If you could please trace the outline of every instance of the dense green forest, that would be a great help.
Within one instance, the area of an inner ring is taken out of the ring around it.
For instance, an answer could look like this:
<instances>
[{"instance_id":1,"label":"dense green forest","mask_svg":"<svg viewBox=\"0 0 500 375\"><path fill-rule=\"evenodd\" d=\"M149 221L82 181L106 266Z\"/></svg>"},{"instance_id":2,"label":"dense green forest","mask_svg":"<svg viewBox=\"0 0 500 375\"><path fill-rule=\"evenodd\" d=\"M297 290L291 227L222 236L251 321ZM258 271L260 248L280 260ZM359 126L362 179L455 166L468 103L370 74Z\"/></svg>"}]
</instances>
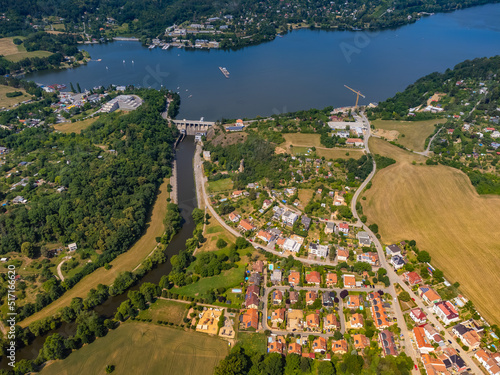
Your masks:
<instances>
[{"instance_id":1,"label":"dense green forest","mask_svg":"<svg viewBox=\"0 0 500 375\"><path fill-rule=\"evenodd\" d=\"M211 17L222 17L231 15L229 27L222 37L222 47L236 47L273 39L278 32L287 32L292 24L307 27L329 29L350 29L354 28L375 29L400 26L415 21L421 17L421 13L444 12L487 3L497 2L497 0L422 0L417 2L406 0L393 3L387 0L355 0L347 2L333 2L326 0L307 1L303 0L293 0L285 3L278 0L272 0L264 3L247 0L213 2L205 0L142 1L138 2L130 0L94 0L83 2L72 0L55 0L50 2L5 0L0 5L0 11L7 14L8 20L0 20L0 35L6 36L23 35L30 29L34 20L40 20L50 16L62 17L66 31L83 31L82 21L87 23L86 32L98 39L103 35L101 28L105 27L108 16L119 26L125 25L125 34L151 38L161 35L168 26L185 22L201 22Z\"/></svg>"}]
</instances>

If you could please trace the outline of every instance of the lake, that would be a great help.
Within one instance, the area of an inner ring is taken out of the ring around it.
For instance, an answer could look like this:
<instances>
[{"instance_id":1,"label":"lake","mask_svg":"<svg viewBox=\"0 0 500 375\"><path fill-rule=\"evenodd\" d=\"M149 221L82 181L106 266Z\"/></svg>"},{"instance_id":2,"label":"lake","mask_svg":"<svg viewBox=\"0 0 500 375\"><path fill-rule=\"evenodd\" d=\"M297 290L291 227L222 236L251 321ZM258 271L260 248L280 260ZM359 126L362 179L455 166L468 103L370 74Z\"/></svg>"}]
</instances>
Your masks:
<instances>
[{"instance_id":1,"label":"lake","mask_svg":"<svg viewBox=\"0 0 500 375\"><path fill-rule=\"evenodd\" d=\"M27 75L28 79L45 84L63 83L69 86L70 81L84 88L112 84L159 88L163 86L180 93L182 100L179 119L210 120L263 116L304 109L354 105L356 95L344 88L344 84L362 92L367 98L360 98L360 105L385 100L426 74L451 68L463 60L500 54L500 4L492 4L444 14L437 14L401 28L375 32L297 30L270 42L233 51L213 50L156 49L150 50L137 42L116 42L99 45L89 45L82 47L91 53L92 61L87 66L61 71L45 71ZM219 70L219 66L227 68L231 75L228 80Z\"/></svg>"}]
</instances>

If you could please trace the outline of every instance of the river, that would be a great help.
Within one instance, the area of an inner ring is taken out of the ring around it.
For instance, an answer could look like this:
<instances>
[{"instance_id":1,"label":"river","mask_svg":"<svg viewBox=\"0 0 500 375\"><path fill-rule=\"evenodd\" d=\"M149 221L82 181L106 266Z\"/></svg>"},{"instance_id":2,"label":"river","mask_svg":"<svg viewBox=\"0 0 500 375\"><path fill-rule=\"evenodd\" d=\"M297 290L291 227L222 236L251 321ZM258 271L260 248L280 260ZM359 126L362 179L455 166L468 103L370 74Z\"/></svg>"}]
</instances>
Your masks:
<instances>
[{"instance_id":1,"label":"river","mask_svg":"<svg viewBox=\"0 0 500 375\"><path fill-rule=\"evenodd\" d=\"M177 167L177 185L183 188L178 190L178 204L183 221L183 225L178 234L176 234L165 250L168 260L167 262L152 270L143 277L138 284L128 290L138 290L142 283L147 282L158 284L162 276L168 274L171 269L170 258L174 255L178 254L180 250L185 248L185 241L192 236L195 226L191 216L192 211L197 206L197 202L193 168L193 160L195 149L194 136L187 136L177 147L176 153ZM59 333L66 337L76 334L76 323L63 323L59 328L51 331L42 336L37 337L30 345L16 351L16 363L23 359L30 359L34 360L37 356L45 341L46 337L54 333ZM117 296L111 297L103 304L93 309L97 314L109 318L113 317L121 303L127 299L127 292ZM3 356L0 364L0 368L7 369L7 362Z\"/></svg>"},{"instance_id":2,"label":"river","mask_svg":"<svg viewBox=\"0 0 500 375\"><path fill-rule=\"evenodd\" d=\"M26 78L46 84L79 82L82 88L113 84L122 85L130 84L158 88L162 85L181 93L182 103L178 118L214 120L228 118L264 116L303 109L354 105L356 96L345 88L344 84L362 92L367 99L360 98L361 104L385 100L426 74L447 69L466 59L500 54L500 4L492 4L426 17L411 25L379 32L354 32L297 30L270 42L233 51L213 50L156 49L150 50L137 42L116 42L103 45L84 46L93 59L87 66L61 71L47 71L31 74ZM227 80L219 70L219 66L226 67L231 74Z\"/></svg>"}]
</instances>

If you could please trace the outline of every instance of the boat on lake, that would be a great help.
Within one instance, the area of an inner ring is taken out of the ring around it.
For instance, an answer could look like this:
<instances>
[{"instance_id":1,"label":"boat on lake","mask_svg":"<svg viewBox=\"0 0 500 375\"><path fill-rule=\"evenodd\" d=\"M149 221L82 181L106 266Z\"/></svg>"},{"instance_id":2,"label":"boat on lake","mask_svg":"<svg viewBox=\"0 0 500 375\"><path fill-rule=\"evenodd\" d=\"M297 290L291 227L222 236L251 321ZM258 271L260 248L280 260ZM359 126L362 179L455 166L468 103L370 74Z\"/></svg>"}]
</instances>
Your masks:
<instances>
[{"instance_id":1,"label":"boat on lake","mask_svg":"<svg viewBox=\"0 0 500 375\"><path fill-rule=\"evenodd\" d=\"M230 73L229 72L225 67L219 67L219 68L223 75L227 78L229 78Z\"/></svg>"}]
</instances>

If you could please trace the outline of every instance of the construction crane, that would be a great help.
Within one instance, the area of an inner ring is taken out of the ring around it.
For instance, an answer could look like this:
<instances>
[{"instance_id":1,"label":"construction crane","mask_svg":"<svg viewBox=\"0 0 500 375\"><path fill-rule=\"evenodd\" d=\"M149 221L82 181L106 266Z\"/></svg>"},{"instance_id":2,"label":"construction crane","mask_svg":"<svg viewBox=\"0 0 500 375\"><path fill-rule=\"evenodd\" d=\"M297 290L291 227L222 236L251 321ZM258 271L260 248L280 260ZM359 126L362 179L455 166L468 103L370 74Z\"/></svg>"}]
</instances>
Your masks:
<instances>
[{"instance_id":1,"label":"construction crane","mask_svg":"<svg viewBox=\"0 0 500 375\"><path fill-rule=\"evenodd\" d=\"M360 96L362 96L364 98L366 97L358 91L355 90L346 85L344 85L346 88L357 94L356 104L355 105L355 109L357 109L358 105L358 101Z\"/></svg>"}]
</instances>

